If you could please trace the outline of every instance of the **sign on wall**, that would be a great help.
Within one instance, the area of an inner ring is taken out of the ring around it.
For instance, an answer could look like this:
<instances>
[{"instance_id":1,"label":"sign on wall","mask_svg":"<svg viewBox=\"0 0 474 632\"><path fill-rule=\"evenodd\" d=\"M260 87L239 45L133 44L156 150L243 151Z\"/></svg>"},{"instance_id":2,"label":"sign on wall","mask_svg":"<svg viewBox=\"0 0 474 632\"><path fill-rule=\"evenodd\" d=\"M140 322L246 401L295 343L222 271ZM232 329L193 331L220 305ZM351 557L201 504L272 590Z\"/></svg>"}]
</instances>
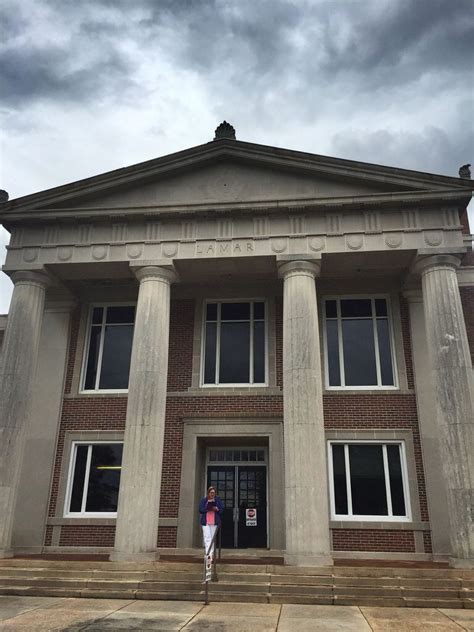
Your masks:
<instances>
[{"instance_id":1,"label":"sign on wall","mask_svg":"<svg viewBox=\"0 0 474 632\"><path fill-rule=\"evenodd\" d=\"M249 527L253 526L257 526L257 509L253 508L250 508L246 509L246 526Z\"/></svg>"}]
</instances>

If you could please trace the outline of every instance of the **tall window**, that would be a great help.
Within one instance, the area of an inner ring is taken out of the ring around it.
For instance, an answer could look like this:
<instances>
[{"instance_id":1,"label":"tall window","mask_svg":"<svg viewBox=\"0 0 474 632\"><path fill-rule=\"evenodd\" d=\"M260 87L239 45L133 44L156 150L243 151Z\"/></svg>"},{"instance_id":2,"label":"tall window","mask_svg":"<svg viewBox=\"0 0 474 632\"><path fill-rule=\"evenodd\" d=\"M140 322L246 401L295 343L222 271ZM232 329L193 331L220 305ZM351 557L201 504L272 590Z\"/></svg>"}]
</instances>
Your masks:
<instances>
[{"instance_id":1,"label":"tall window","mask_svg":"<svg viewBox=\"0 0 474 632\"><path fill-rule=\"evenodd\" d=\"M331 441L329 447L330 484L331 496L331 512L334 519L393 520L407 520L409 516L409 507L405 458L403 442L388 442L384 443L372 442L359 443Z\"/></svg>"},{"instance_id":2,"label":"tall window","mask_svg":"<svg viewBox=\"0 0 474 632\"><path fill-rule=\"evenodd\" d=\"M93 444L73 443L72 457L66 502L65 514L75 516L105 514L109 516L116 513L122 460L123 443L99 443Z\"/></svg>"},{"instance_id":3,"label":"tall window","mask_svg":"<svg viewBox=\"0 0 474 632\"><path fill-rule=\"evenodd\" d=\"M261 301L249 301L247 302L211 302L206 304L205 309L204 351L203 372L203 384L208 385L237 384L264 384L266 380L265 302Z\"/></svg>"},{"instance_id":4,"label":"tall window","mask_svg":"<svg viewBox=\"0 0 474 632\"><path fill-rule=\"evenodd\" d=\"M388 388L396 386L395 377L392 339L387 298L331 298L325 300L324 312L325 316L326 360L327 387L372 388Z\"/></svg>"},{"instance_id":5,"label":"tall window","mask_svg":"<svg viewBox=\"0 0 474 632\"><path fill-rule=\"evenodd\" d=\"M129 373L135 314L135 306L96 306L92 308L90 321L87 351L83 381L83 390L124 390L128 388Z\"/></svg>"}]
</instances>

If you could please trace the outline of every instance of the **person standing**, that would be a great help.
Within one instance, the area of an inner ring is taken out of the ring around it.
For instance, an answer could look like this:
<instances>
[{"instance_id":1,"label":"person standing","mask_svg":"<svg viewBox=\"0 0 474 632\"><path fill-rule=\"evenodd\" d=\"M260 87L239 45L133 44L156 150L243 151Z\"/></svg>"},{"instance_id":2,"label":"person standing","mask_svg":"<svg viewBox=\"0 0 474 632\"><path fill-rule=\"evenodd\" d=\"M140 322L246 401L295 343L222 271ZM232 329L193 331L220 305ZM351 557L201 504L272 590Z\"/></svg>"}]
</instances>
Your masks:
<instances>
[{"instance_id":1,"label":"person standing","mask_svg":"<svg viewBox=\"0 0 474 632\"><path fill-rule=\"evenodd\" d=\"M217 529L221 524L222 515L224 508L222 501L217 495L215 488L211 486L207 491L207 496L201 499L199 506L200 518L200 523L202 527L204 545L206 553L209 551L213 537ZM211 557L213 557L215 550L215 540L213 548L210 552Z\"/></svg>"}]
</instances>

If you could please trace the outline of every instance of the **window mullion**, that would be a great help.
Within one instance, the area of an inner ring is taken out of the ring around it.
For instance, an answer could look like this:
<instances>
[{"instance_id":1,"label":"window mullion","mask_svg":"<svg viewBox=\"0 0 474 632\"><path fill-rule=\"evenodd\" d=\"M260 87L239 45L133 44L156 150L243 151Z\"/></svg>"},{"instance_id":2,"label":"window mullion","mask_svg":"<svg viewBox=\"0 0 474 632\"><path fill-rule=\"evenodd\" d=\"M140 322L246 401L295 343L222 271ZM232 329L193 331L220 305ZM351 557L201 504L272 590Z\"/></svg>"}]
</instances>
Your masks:
<instances>
[{"instance_id":1,"label":"window mullion","mask_svg":"<svg viewBox=\"0 0 474 632\"><path fill-rule=\"evenodd\" d=\"M384 444L382 446L385 482L387 501L387 516L393 516L392 502L391 495L390 483L388 463L387 446L388 445Z\"/></svg>"},{"instance_id":2,"label":"window mullion","mask_svg":"<svg viewBox=\"0 0 474 632\"><path fill-rule=\"evenodd\" d=\"M382 385L380 359L379 345L378 341L377 320L375 308L375 300L373 297L371 300L372 319L374 340L375 356L376 365L377 383L378 387Z\"/></svg>"},{"instance_id":3,"label":"window mullion","mask_svg":"<svg viewBox=\"0 0 474 632\"><path fill-rule=\"evenodd\" d=\"M350 475L350 468L349 449L349 445L345 443L344 448L345 465L346 475L346 484L348 507L348 515L351 516L353 515L352 496L351 484Z\"/></svg>"},{"instance_id":4,"label":"window mullion","mask_svg":"<svg viewBox=\"0 0 474 632\"><path fill-rule=\"evenodd\" d=\"M250 338L249 361L249 378L250 384L254 384L254 359L253 361L254 355L254 305L253 301L250 301Z\"/></svg>"},{"instance_id":5,"label":"window mullion","mask_svg":"<svg viewBox=\"0 0 474 632\"><path fill-rule=\"evenodd\" d=\"M220 383L219 376L220 378L220 349L221 327L221 303L217 303L217 312L216 335L216 360L215 367L216 365L215 372L215 385Z\"/></svg>"},{"instance_id":6,"label":"window mullion","mask_svg":"<svg viewBox=\"0 0 474 632\"><path fill-rule=\"evenodd\" d=\"M102 322L100 326L101 328L100 338L98 359L97 364L97 369L95 385L95 390L99 389L101 373L101 369L103 353L105 334L106 321L107 307L104 307L103 310Z\"/></svg>"},{"instance_id":7,"label":"window mullion","mask_svg":"<svg viewBox=\"0 0 474 632\"><path fill-rule=\"evenodd\" d=\"M336 299L337 315L338 337L339 362L340 376L341 386L346 386L345 379L344 356L343 348L342 327L342 321L341 312L340 299Z\"/></svg>"},{"instance_id":8,"label":"window mullion","mask_svg":"<svg viewBox=\"0 0 474 632\"><path fill-rule=\"evenodd\" d=\"M85 513L86 507L87 496L89 483L90 469L91 463L92 451L93 445L88 445L88 451L85 471L84 480L83 494L81 506L81 514Z\"/></svg>"}]
</instances>

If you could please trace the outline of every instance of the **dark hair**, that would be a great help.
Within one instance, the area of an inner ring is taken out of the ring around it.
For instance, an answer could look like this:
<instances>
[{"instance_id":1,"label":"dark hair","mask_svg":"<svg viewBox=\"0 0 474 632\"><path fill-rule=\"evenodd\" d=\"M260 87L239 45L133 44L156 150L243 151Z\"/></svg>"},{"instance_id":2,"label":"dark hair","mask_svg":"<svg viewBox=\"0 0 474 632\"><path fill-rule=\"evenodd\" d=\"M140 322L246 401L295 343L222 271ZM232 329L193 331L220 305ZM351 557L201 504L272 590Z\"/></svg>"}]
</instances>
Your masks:
<instances>
[{"instance_id":1,"label":"dark hair","mask_svg":"<svg viewBox=\"0 0 474 632\"><path fill-rule=\"evenodd\" d=\"M207 495L209 495L210 491L213 490L215 490L213 491L217 494L216 490L214 486L210 486L207 490Z\"/></svg>"}]
</instances>

